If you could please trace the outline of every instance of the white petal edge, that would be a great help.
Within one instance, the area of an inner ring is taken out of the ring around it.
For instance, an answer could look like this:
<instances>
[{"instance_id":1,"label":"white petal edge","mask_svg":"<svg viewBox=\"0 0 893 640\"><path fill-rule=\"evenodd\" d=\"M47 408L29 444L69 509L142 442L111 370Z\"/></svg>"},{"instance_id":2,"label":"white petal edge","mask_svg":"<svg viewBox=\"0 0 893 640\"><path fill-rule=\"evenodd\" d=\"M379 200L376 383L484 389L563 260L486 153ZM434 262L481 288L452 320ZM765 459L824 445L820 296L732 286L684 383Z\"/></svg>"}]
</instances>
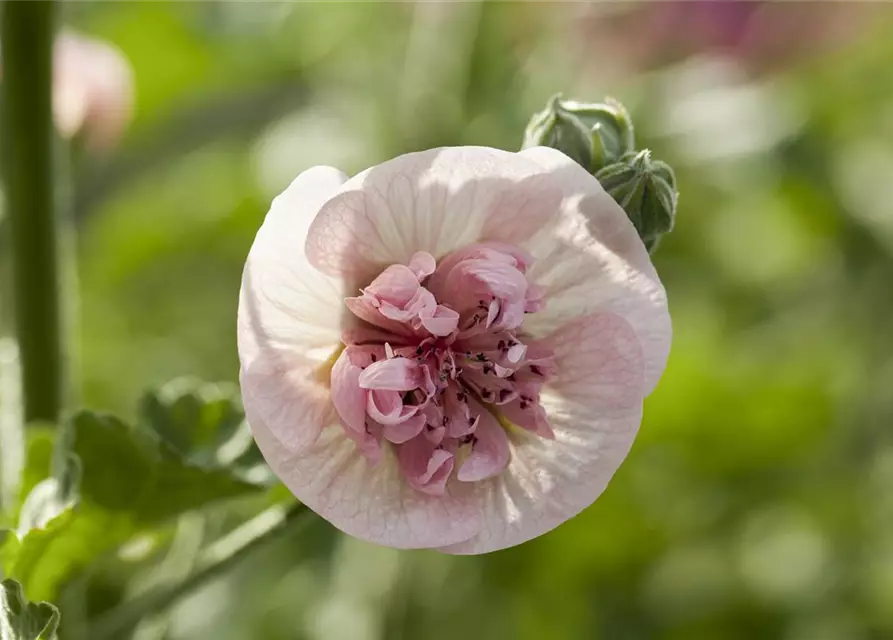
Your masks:
<instances>
[{"instance_id":1,"label":"white petal edge","mask_svg":"<svg viewBox=\"0 0 893 640\"><path fill-rule=\"evenodd\" d=\"M560 218L523 245L536 259L530 271L531 279L546 289L544 309L527 317L524 324L525 330L538 337L550 334L577 317L596 312L612 312L623 316L632 326L642 346L645 359L645 377L646 395L654 389L666 365L671 343L672 331L665 290L636 231L624 212L604 190L596 179L562 153L553 149L539 147L525 150L520 154L547 168L564 193Z\"/></svg>"},{"instance_id":2,"label":"white petal edge","mask_svg":"<svg viewBox=\"0 0 893 640\"><path fill-rule=\"evenodd\" d=\"M411 488L398 469L395 455L390 447L384 447L382 458L377 465L370 464L337 425L324 427L315 443L296 452L283 445L264 423L257 419L249 421L254 438L271 468L298 499L343 532L369 542L402 549L439 547L466 541L481 530L481 512L477 503L470 498L473 488L451 480L445 496L430 496Z\"/></svg>"},{"instance_id":3,"label":"white petal edge","mask_svg":"<svg viewBox=\"0 0 893 640\"><path fill-rule=\"evenodd\" d=\"M481 483L478 489L483 508L484 527L480 534L464 542L440 548L443 552L461 555L486 553L520 544L548 532L576 515L595 501L602 493L616 470L628 454L641 419L641 406L605 412L594 418L588 406L566 401L548 392L541 400L551 419L556 439L548 440L526 432L512 433L511 460L508 468L500 476Z\"/></svg>"},{"instance_id":4,"label":"white petal edge","mask_svg":"<svg viewBox=\"0 0 893 640\"><path fill-rule=\"evenodd\" d=\"M344 286L339 280L320 273L308 263L304 250L308 229L321 207L348 178L335 168L321 166L309 169L298 176L283 193L275 198L250 250L243 273L238 316L238 337L240 358L244 370L265 348L299 350L305 355L319 348L328 349L323 358L327 357L340 341L340 322L344 309Z\"/></svg>"},{"instance_id":5,"label":"white petal edge","mask_svg":"<svg viewBox=\"0 0 893 640\"><path fill-rule=\"evenodd\" d=\"M328 395L328 379L316 373L340 345L340 320L343 309L342 283L319 273L308 264L304 252L307 229L321 206L348 178L332 167L315 167L300 174L281 195L275 198L250 250L243 273L238 312L238 349L241 363L240 380L246 413L250 419L259 419L270 426L288 447L296 449L314 441L331 404Z\"/></svg>"},{"instance_id":6,"label":"white petal edge","mask_svg":"<svg viewBox=\"0 0 893 640\"><path fill-rule=\"evenodd\" d=\"M510 547L542 535L578 514L598 498L629 452L641 421L644 384L644 357L632 327L619 315L600 313L578 319L552 336L556 360L556 376L544 390L540 401L548 415L554 434L551 441L517 428L510 433L511 462L503 474L478 486L484 525L481 533L470 540L440 550L455 554L479 554Z\"/></svg>"},{"instance_id":7,"label":"white petal edge","mask_svg":"<svg viewBox=\"0 0 893 640\"><path fill-rule=\"evenodd\" d=\"M367 284L385 266L396 263L407 264L416 252L426 251L438 259L451 251L482 240L500 241L518 245L528 239L557 215L562 193L542 165L517 154L484 147L447 147L403 155L354 176L325 205L309 230L307 254L311 263L327 274L351 279L360 286Z\"/></svg>"}]
</instances>

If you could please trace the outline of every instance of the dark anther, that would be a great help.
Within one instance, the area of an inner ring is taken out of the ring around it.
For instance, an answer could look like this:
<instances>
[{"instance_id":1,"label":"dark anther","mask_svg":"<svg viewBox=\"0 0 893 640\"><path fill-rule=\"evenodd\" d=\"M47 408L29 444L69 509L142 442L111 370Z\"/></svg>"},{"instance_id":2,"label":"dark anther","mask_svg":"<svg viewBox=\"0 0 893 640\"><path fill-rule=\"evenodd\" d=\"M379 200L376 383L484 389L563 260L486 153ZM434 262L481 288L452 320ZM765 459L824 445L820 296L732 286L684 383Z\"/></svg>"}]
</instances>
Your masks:
<instances>
[{"instance_id":1,"label":"dark anther","mask_svg":"<svg viewBox=\"0 0 893 640\"><path fill-rule=\"evenodd\" d=\"M492 395L492 393L487 389L482 389L481 392L481 397L484 399L489 399Z\"/></svg>"},{"instance_id":2,"label":"dark anther","mask_svg":"<svg viewBox=\"0 0 893 640\"><path fill-rule=\"evenodd\" d=\"M373 352L371 355L371 360L373 363L377 361L377 357Z\"/></svg>"},{"instance_id":3,"label":"dark anther","mask_svg":"<svg viewBox=\"0 0 893 640\"><path fill-rule=\"evenodd\" d=\"M416 350L416 354L418 355L422 355L423 352L423 348L420 346L418 346Z\"/></svg>"},{"instance_id":4,"label":"dark anther","mask_svg":"<svg viewBox=\"0 0 893 640\"><path fill-rule=\"evenodd\" d=\"M498 344L497 346L500 351L504 351L506 348L506 344L505 340L499 340Z\"/></svg>"},{"instance_id":5,"label":"dark anther","mask_svg":"<svg viewBox=\"0 0 893 640\"><path fill-rule=\"evenodd\" d=\"M450 418L447 416L443 416L442 421L442 426L447 426L448 422L449 424Z\"/></svg>"},{"instance_id":6,"label":"dark anther","mask_svg":"<svg viewBox=\"0 0 893 640\"><path fill-rule=\"evenodd\" d=\"M530 365L530 371L534 374L538 376L542 376L543 375L541 369L536 365Z\"/></svg>"},{"instance_id":7,"label":"dark anther","mask_svg":"<svg viewBox=\"0 0 893 640\"><path fill-rule=\"evenodd\" d=\"M516 380L515 375L516 374L512 373L510 375L506 377L506 381L507 380L511 382L515 382Z\"/></svg>"},{"instance_id":8,"label":"dark anther","mask_svg":"<svg viewBox=\"0 0 893 640\"><path fill-rule=\"evenodd\" d=\"M479 353L475 356L477 360L482 362L486 361L486 358L484 354L483 353Z\"/></svg>"}]
</instances>

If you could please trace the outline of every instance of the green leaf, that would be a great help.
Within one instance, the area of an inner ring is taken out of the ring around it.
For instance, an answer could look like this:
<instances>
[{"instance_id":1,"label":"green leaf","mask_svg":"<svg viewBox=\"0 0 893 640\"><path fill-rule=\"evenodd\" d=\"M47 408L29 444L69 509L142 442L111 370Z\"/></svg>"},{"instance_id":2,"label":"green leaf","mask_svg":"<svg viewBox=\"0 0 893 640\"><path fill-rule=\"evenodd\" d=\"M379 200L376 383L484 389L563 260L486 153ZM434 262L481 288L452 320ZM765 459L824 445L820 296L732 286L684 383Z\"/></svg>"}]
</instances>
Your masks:
<instances>
[{"instance_id":1,"label":"green leaf","mask_svg":"<svg viewBox=\"0 0 893 640\"><path fill-rule=\"evenodd\" d=\"M180 378L147 392L140 402L139 420L141 424L153 430L191 461L199 464L225 467L240 478L266 486L275 482L275 478L264 461L252 438L245 419L238 387L234 385L206 383L193 378Z\"/></svg>"},{"instance_id":2,"label":"green leaf","mask_svg":"<svg viewBox=\"0 0 893 640\"><path fill-rule=\"evenodd\" d=\"M19 490L19 502L15 513L18 514L27 497L37 484L49 477L54 459L55 444L58 428L54 425L29 425L26 434L26 456L21 483Z\"/></svg>"},{"instance_id":3,"label":"green leaf","mask_svg":"<svg viewBox=\"0 0 893 640\"><path fill-rule=\"evenodd\" d=\"M3 580L0 584L0 640L55 640L60 618L59 609L47 602L28 602L24 596L22 586L14 580Z\"/></svg>"},{"instance_id":4,"label":"green leaf","mask_svg":"<svg viewBox=\"0 0 893 640\"><path fill-rule=\"evenodd\" d=\"M96 505L110 511L130 513L140 524L154 524L171 518L185 511L200 508L212 501L256 492L259 487L232 476L227 470L202 466L187 460L171 446L146 430L131 427L113 417L82 411L72 421L69 434L72 450L80 459L84 469L81 490L84 503Z\"/></svg>"},{"instance_id":5,"label":"green leaf","mask_svg":"<svg viewBox=\"0 0 893 640\"><path fill-rule=\"evenodd\" d=\"M0 549L0 559L7 574L19 580L31 599L52 599L64 582L86 568L99 557L124 543L138 533L152 529L185 512L201 508L214 501L258 492L262 488L237 478L224 469L207 468L190 462L151 432L130 426L111 416L81 411L66 426L64 436L70 452L80 460L81 477L77 500L69 477L62 473L51 479L59 493L56 501L49 499L33 500L45 508L33 522L43 527L24 530L20 522L20 539L13 542L7 537ZM49 493L50 481L44 481L31 490Z\"/></svg>"},{"instance_id":6,"label":"green leaf","mask_svg":"<svg viewBox=\"0 0 893 640\"><path fill-rule=\"evenodd\" d=\"M14 531L3 529L0 532L0 578L6 577L5 572L5 568L14 560L19 549L19 540Z\"/></svg>"}]
</instances>

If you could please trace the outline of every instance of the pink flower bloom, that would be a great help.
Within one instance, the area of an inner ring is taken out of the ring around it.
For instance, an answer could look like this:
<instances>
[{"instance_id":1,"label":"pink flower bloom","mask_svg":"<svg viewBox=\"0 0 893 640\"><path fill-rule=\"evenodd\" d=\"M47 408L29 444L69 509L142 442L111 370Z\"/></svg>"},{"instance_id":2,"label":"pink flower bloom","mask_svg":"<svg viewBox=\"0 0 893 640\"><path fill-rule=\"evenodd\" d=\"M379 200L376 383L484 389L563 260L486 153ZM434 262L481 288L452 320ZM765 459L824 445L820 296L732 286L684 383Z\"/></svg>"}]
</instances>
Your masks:
<instances>
[{"instance_id":1,"label":"pink flower bloom","mask_svg":"<svg viewBox=\"0 0 893 640\"><path fill-rule=\"evenodd\" d=\"M443 148L404 155L350 178L327 166L303 172L274 202L248 256L241 292L238 330L242 389L248 420L259 446L274 471L299 499L345 532L376 543L403 548L434 547L450 553L481 553L514 545L545 533L595 501L628 452L641 419L642 401L658 382L668 354L671 334L665 292L630 221L592 176L558 151L541 147L514 154L485 147Z\"/></svg>"},{"instance_id":2,"label":"pink flower bloom","mask_svg":"<svg viewBox=\"0 0 893 640\"><path fill-rule=\"evenodd\" d=\"M70 31L59 34L54 47L54 73L53 102L55 125L62 135L69 138L83 131L87 145L95 149L103 149L113 146L121 136L131 117L133 94L133 81L131 68L121 52L111 44L82 36Z\"/></svg>"}]
</instances>

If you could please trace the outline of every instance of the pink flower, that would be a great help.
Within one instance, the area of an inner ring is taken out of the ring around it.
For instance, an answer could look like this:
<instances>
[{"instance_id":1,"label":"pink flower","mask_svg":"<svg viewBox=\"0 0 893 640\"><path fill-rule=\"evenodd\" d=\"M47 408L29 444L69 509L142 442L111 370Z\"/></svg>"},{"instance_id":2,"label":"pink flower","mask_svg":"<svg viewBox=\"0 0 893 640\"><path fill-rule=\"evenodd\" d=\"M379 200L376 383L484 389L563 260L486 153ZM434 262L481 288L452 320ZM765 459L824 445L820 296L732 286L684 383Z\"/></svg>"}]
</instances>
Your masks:
<instances>
[{"instance_id":1,"label":"pink flower","mask_svg":"<svg viewBox=\"0 0 893 640\"><path fill-rule=\"evenodd\" d=\"M131 117L133 94L133 81L131 68L121 52L111 44L68 31L60 34L56 40L54 50L54 71L53 104L55 124L62 135L69 138L79 133L84 133L86 144L95 149L105 149L114 145L121 136Z\"/></svg>"},{"instance_id":2,"label":"pink flower","mask_svg":"<svg viewBox=\"0 0 893 640\"><path fill-rule=\"evenodd\" d=\"M350 178L330 167L316 167L301 174L274 202L248 256L241 290L238 331L243 398L253 434L272 469L299 499L346 533L380 544L402 548L435 547L450 553L481 553L515 545L549 531L594 502L629 451L641 419L643 398L655 387L669 352L671 331L664 290L630 221L592 176L558 151L541 147L514 153L479 147L437 149L401 156Z\"/></svg>"}]
</instances>

